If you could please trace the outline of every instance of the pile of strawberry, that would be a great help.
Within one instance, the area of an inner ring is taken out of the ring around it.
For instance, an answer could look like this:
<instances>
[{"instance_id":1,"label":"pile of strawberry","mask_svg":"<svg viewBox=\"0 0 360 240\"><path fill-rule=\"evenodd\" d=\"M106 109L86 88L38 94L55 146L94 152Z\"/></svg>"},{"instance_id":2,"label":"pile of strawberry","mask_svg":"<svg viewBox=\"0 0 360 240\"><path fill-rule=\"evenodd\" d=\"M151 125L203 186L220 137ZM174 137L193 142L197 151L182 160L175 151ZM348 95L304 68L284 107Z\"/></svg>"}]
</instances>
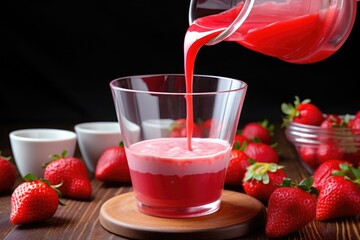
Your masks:
<instances>
[{"instance_id":1,"label":"pile of strawberry","mask_svg":"<svg viewBox=\"0 0 360 240\"><path fill-rule=\"evenodd\" d=\"M280 108L285 116L283 120L283 126L287 126L293 122L304 125L303 127L305 130L308 126L312 126L307 130L310 132L318 135L319 144L296 144L297 149L299 156L310 168L314 170L321 164L331 159L339 159L349 161L355 166L359 166L360 162L360 109L356 114L352 116L348 114L344 116L340 116L336 114L324 114L317 105L314 104L308 99L301 101L296 95L294 103L283 103Z\"/></svg>"},{"instance_id":2,"label":"pile of strawberry","mask_svg":"<svg viewBox=\"0 0 360 240\"><path fill-rule=\"evenodd\" d=\"M280 158L273 141L274 125L265 120L261 122L251 122L247 124L236 134L227 171L225 182L225 187L240 187L243 192L263 202L267 207L267 215L265 229L266 237L280 237L285 236L304 227L312 221L322 221L351 216L360 215L360 168L349 161L333 158L320 164L312 176L296 183L287 176L284 166L280 164ZM60 155L54 155L52 160L44 166L45 170L43 179L38 179L31 174L25 176L24 181L12 192L11 201L11 214L10 219L13 224L23 224L47 220L54 215L59 205L64 205L60 200L63 196L80 200L90 200L92 191L86 168L82 161L75 157L66 157L66 150ZM106 182L131 182L124 146L121 142L119 145L106 149L100 157L95 170L95 179ZM0 193L12 191L16 176L16 169L4 156L0 158L0 175ZM178 120L172 129L173 136L184 136L184 120ZM201 127L197 130L199 135L209 134L209 122L205 121ZM360 118L358 113L352 121L355 126Z\"/></svg>"},{"instance_id":3,"label":"pile of strawberry","mask_svg":"<svg viewBox=\"0 0 360 240\"><path fill-rule=\"evenodd\" d=\"M52 217L58 208L59 204L64 205L60 200L61 197L83 200L90 200L92 193L92 187L85 164L78 158L71 156L66 156L67 151L65 149L61 155L53 155L51 160L44 165L44 178L38 178L31 173L25 175L22 183L14 189L17 173L15 166L10 162L8 157L0 156L0 193L11 193L11 209L10 220L14 225L43 221Z\"/></svg>"},{"instance_id":4,"label":"pile of strawberry","mask_svg":"<svg viewBox=\"0 0 360 240\"><path fill-rule=\"evenodd\" d=\"M300 229L313 221L323 221L346 217L356 216L360 214L360 168L353 167L351 163L341 160L334 159L321 164L312 176L303 180L298 184L293 183L289 178L284 178L283 183L277 187L270 196L267 206L267 215L265 232L268 237L282 237Z\"/></svg>"},{"instance_id":5,"label":"pile of strawberry","mask_svg":"<svg viewBox=\"0 0 360 240\"><path fill-rule=\"evenodd\" d=\"M241 187L243 192L263 202L267 207L267 216L265 230L266 236L271 237L283 237L302 228L313 221L323 221L338 218L360 215L360 167L354 167L352 163L347 161L335 159L329 160L321 164L317 169L312 176L296 183L289 178L284 170L284 166L280 165L280 158L275 148L276 144L272 142L272 138L274 127L265 120L261 122L250 122L243 127L236 136L226 176L225 186L234 186Z\"/></svg>"},{"instance_id":6,"label":"pile of strawberry","mask_svg":"<svg viewBox=\"0 0 360 240\"><path fill-rule=\"evenodd\" d=\"M18 225L49 220L56 212L59 205L66 206L61 202L61 198L66 198L80 200L91 200L92 194L92 188L90 179L85 165L81 159L73 156L66 156L67 152L65 149L60 155L55 154L51 156L51 160L44 164L44 178L39 178L31 173L29 173L23 178L23 182L13 190L16 181L17 173L16 167L9 161L10 157L0 156L0 194L5 193L11 193L11 207L10 220L13 224ZM106 149L99 159L95 174L97 179L103 181L130 182L130 175L124 148L122 144Z\"/></svg>"}]
</instances>

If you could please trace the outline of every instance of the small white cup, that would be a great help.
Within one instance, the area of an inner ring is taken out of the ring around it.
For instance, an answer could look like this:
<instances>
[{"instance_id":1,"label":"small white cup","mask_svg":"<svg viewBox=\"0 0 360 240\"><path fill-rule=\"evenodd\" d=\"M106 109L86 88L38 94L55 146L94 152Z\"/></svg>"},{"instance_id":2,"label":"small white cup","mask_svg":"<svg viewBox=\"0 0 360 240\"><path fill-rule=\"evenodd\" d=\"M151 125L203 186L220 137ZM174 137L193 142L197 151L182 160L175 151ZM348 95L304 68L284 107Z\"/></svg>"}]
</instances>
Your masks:
<instances>
[{"instance_id":1,"label":"small white cup","mask_svg":"<svg viewBox=\"0 0 360 240\"><path fill-rule=\"evenodd\" d=\"M9 135L13 156L18 169L22 177L29 173L33 173L37 178L42 178L44 174L43 164L51 160L51 156L55 154L61 154L64 150L68 151L66 156L73 156L76 148L76 136L75 132L66 130L59 129L37 128L32 129L23 129L12 131Z\"/></svg>"},{"instance_id":2,"label":"small white cup","mask_svg":"<svg viewBox=\"0 0 360 240\"><path fill-rule=\"evenodd\" d=\"M114 146L118 146L122 138L121 133L120 126L118 122L86 122L77 124L74 128L77 135L78 143L81 154L84 161L91 174L95 172L97 162L102 153L108 148Z\"/></svg>"}]
</instances>

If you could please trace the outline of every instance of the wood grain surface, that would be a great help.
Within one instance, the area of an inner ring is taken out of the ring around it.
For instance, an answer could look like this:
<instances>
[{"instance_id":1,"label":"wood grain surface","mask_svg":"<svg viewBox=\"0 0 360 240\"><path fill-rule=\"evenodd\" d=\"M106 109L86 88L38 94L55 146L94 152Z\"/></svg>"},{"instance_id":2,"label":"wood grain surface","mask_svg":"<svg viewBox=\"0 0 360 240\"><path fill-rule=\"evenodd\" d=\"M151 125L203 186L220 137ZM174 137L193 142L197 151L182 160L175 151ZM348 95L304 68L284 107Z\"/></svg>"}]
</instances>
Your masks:
<instances>
[{"instance_id":1,"label":"wood grain surface","mask_svg":"<svg viewBox=\"0 0 360 240\"><path fill-rule=\"evenodd\" d=\"M119 183L113 184L106 184L93 178L91 182L93 190L93 196L91 200L87 201L83 201L68 199L61 199L67 206L60 206L52 219L42 223L32 224L24 226L18 226L12 225L9 219L11 207L10 202L11 193L0 195L0 239L13 240L30 240L34 239L41 240L45 239L58 240L95 240L104 239L109 240L128 239L128 238L115 234L103 227L100 221L100 212L103 205L109 200L115 197L131 192L132 188L130 184ZM360 239L360 216L324 221L313 221L301 229L282 238L286 240L356 240ZM285 166L284 171L295 181L299 181L304 178L309 176L309 174L298 161L294 149L285 138L282 129L277 125L276 127L275 140L278 144L277 149L279 151L281 159L281 164ZM34 127L52 127L73 130L73 125L63 124L30 124L26 125L0 125L0 148L2 156L12 156L8 135L12 130L21 128ZM263 227L244 236L235 238L236 239L259 240L268 239L265 235ZM226 186L226 190L236 191L242 194L242 189L238 188L234 188ZM19 177L14 188L22 182ZM76 156L81 157L77 148ZM186 240L191 239L195 238L186 238Z\"/></svg>"}]
</instances>

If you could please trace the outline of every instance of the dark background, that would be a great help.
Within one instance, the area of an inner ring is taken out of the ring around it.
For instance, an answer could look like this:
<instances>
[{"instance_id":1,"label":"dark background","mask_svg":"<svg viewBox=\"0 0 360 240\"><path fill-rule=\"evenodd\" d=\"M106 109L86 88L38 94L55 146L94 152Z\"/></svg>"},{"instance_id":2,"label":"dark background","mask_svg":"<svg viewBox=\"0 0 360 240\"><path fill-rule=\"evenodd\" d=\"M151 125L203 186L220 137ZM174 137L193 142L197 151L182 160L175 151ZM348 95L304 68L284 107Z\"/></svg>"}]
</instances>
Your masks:
<instances>
[{"instance_id":1,"label":"dark background","mask_svg":"<svg viewBox=\"0 0 360 240\"><path fill-rule=\"evenodd\" d=\"M52 122L73 123L89 121L117 120L109 86L110 80L127 75L162 73L183 73L183 39L188 26L188 9L190 0L165 1L106 0L102 1L47 1L1 1L0 6L1 23L0 70L1 87L0 89L1 123L34 123L39 124ZM360 109L359 80L359 50L360 22L358 16L352 32L341 49L329 58L321 62L307 65L290 64L277 59L253 52L235 43L227 42L201 48L196 62L195 73L226 76L244 80L249 86L240 122L260 120L267 118L273 121L280 121L282 117L280 106L282 102L292 102L297 94L301 99L310 98L323 112L340 114L353 113Z\"/></svg>"}]
</instances>

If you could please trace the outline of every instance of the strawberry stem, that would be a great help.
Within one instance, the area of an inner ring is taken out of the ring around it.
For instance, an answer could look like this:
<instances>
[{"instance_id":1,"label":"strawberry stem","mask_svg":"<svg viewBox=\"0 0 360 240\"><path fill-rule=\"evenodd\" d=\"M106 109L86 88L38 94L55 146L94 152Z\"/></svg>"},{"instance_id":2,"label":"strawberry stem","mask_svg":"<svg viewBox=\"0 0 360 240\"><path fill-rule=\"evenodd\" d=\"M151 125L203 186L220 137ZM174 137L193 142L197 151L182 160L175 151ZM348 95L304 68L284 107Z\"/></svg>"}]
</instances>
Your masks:
<instances>
[{"instance_id":1,"label":"strawberry stem","mask_svg":"<svg viewBox=\"0 0 360 240\"><path fill-rule=\"evenodd\" d=\"M351 164L343 163L339 165L340 169L341 170L333 170L332 173L333 176L342 176L346 179L351 181L360 186L360 170L359 166L358 168L353 167Z\"/></svg>"},{"instance_id":2,"label":"strawberry stem","mask_svg":"<svg viewBox=\"0 0 360 240\"><path fill-rule=\"evenodd\" d=\"M61 154L62 155L54 154L49 157L53 158L51 159L54 160L66 157L67 151L68 150L63 150Z\"/></svg>"},{"instance_id":3,"label":"strawberry stem","mask_svg":"<svg viewBox=\"0 0 360 240\"><path fill-rule=\"evenodd\" d=\"M61 154L62 155L56 154L55 154L48 156L52 159L50 161L46 162L42 165L42 168L46 168L47 165L53 161L61 158L65 158L67 153L67 150L63 150Z\"/></svg>"},{"instance_id":4,"label":"strawberry stem","mask_svg":"<svg viewBox=\"0 0 360 240\"><path fill-rule=\"evenodd\" d=\"M9 157L2 156L1 154L1 150L0 152L0 158L2 158L9 161L11 159L10 155Z\"/></svg>"},{"instance_id":5,"label":"strawberry stem","mask_svg":"<svg viewBox=\"0 0 360 240\"><path fill-rule=\"evenodd\" d=\"M61 196L62 198L62 193L60 192L58 188L62 185L62 181L61 183L56 185L52 185L50 181L47 179L42 178L38 179L34 174L30 173L29 173L24 176L24 180L28 182L32 181L39 180L43 182L55 190L59 197L59 205L63 206L67 205L60 201Z\"/></svg>"},{"instance_id":6,"label":"strawberry stem","mask_svg":"<svg viewBox=\"0 0 360 240\"><path fill-rule=\"evenodd\" d=\"M310 99L306 99L302 101L299 100L301 99L297 96L295 96L295 102L294 100L293 104L289 103L282 103L281 105L281 109L284 115L286 116L283 118L283 122L281 126L281 127L285 127L292 121L294 117L299 116L299 112L297 109L297 107L301 104L306 104L311 102L311 100Z\"/></svg>"},{"instance_id":7,"label":"strawberry stem","mask_svg":"<svg viewBox=\"0 0 360 240\"><path fill-rule=\"evenodd\" d=\"M264 121L259 122L261 126L262 126L267 129L271 137L272 136L274 135L275 126L274 124L270 124L269 120L267 119L262 120Z\"/></svg>"},{"instance_id":8,"label":"strawberry stem","mask_svg":"<svg viewBox=\"0 0 360 240\"><path fill-rule=\"evenodd\" d=\"M294 183L290 178L284 178L282 184L277 186L281 187L292 187L299 188L311 194L319 195L318 194L318 189L312 186L314 181L313 176L308 177L310 178L306 178L302 180L301 180L299 184Z\"/></svg>"},{"instance_id":9,"label":"strawberry stem","mask_svg":"<svg viewBox=\"0 0 360 240\"><path fill-rule=\"evenodd\" d=\"M30 173L29 173L24 176L24 180L29 182L30 181L38 180L38 179L34 174Z\"/></svg>"}]
</instances>

